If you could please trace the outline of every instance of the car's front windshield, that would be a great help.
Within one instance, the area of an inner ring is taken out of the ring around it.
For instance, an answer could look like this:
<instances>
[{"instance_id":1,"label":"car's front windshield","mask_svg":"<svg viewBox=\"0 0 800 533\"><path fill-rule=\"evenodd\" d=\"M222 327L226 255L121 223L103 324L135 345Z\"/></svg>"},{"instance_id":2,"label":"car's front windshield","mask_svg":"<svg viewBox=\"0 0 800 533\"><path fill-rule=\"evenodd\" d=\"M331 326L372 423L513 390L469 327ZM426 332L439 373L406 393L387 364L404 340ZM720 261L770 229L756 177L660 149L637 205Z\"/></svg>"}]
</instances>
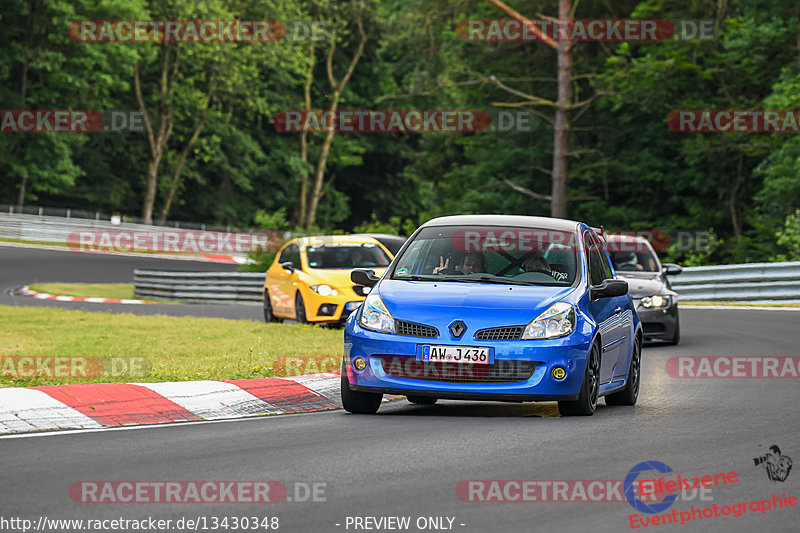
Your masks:
<instances>
[{"instance_id":1,"label":"car's front windshield","mask_svg":"<svg viewBox=\"0 0 800 533\"><path fill-rule=\"evenodd\" d=\"M576 233L568 231L498 226L447 226L425 228L418 233L399 258L391 275L392 279L419 281L472 282L520 285L538 285L569 286L575 282L578 270Z\"/></svg>"},{"instance_id":2,"label":"car's front windshield","mask_svg":"<svg viewBox=\"0 0 800 533\"><path fill-rule=\"evenodd\" d=\"M610 257L616 271L621 272L658 272L658 261L655 255L649 251L609 251Z\"/></svg>"},{"instance_id":3,"label":"car's front windshield","mask_svg":"<svg viewBox=\"0 0 800 533\"><path fill-rule=\"evenodd\" d=\"M390 262L390 258L378 245L370 243L334 243L323 243L310 245L305 248L309 267L313 269L343 269L366 268L386 268Z\"/></svg>"}]
</instances>

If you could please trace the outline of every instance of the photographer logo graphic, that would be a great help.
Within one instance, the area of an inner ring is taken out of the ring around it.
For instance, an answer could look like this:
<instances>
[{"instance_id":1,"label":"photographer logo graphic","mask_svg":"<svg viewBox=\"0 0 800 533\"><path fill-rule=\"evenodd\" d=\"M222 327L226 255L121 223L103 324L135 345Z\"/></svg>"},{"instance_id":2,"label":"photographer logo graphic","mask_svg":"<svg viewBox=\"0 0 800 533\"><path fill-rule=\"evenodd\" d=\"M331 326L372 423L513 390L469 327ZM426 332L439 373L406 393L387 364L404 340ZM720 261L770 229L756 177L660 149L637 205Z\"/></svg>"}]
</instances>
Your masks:
<instances>
[{"instance_id":1,"label":"photographer logo graphic","mask_svg":"<svg viewBox=\"0 0 800 533\"><path fill-rule=\"evenodd\" d=\"M769 479L773 482L783 482L787 479L792 467L792 461L788 456L782 455L778 445L774 445L769 448L768 454L753 458L755 466L763 465Z\"/></svg>"},{"instance_id":2,"label":"photographer logo graphic","mask_svg":"<svg viewBox=\"0 0 800 533\"><path fill-rule=\"evenodd\" d=\"M668 473L674 471L667 465L659 461L651 461L653 460L640 463L633 467L626 476L624 483L624 490L625 496L630 505L640 512L650 514L656 514L666 510L674 503L677 498L677 494L670 494L664 497L662 501L646 503L637 497L636 489L637 487L637 479L642 472L646 472L654 470L660 473Z\"/></svg>"}]
</instances>

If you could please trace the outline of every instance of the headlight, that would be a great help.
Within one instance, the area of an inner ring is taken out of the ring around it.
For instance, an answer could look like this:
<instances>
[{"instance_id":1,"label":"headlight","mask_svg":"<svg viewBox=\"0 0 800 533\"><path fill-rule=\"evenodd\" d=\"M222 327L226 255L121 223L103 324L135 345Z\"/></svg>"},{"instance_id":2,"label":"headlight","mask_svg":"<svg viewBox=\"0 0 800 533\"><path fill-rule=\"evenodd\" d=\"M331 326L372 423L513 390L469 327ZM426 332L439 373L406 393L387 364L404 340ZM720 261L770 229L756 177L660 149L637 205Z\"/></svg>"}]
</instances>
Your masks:
<instances>
[{"instance_id":1,"label":"headlight","mask_svg":"<svg viewBox=\"0 0 800 533\"><path fill-rule=\"evenodd\" d=\"M333 287L329 285L323 284L311 286L310 287L311 290L323 296L338 295L338 291Z\"/></svg>"},{"instance_id":2,"label":"headlight","mask_svg":"<svg viewBox=\"0 0 800 533\"><path fill-rule=\"evenodd\" d=\"M385 333L395 333L395 321L393 317L386 308L383 302L377 293L370 293L366 298L361 306L361 312L359 318L359 324L364 328Z\"/></svg>"},{"instance_id":3,"label":"headlight","mask_svg":"<svg viewBox=\"0 0 800 533\"><path fill-rule=\"evenodd\" d=\"M574 307L569 303L559 302L554 304L528 324L523 332L522 339L537 339L556 338L566 336L574 330L575 324L575 312Z\"/></svg>"},{"instance_id":4,"label":"headlight","mask_svg":"<svg viewBox=\"0 0 800 533\"><path fill-rule=\"evenodd\" d=\"M666 307L670 305L670 300L669 296L654 295L650 297L646 297L642 298L641 303L643 307L648 308L653 308Z\"/></svg>"}]
</instances>

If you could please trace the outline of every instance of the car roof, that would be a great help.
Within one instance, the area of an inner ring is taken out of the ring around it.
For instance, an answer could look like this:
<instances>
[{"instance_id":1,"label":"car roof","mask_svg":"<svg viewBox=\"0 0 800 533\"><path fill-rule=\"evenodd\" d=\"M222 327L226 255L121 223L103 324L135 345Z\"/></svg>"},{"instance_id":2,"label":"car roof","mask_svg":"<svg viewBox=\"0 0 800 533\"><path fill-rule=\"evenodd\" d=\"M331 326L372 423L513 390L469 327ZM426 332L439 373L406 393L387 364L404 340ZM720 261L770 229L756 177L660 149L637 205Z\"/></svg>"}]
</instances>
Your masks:
<instances>
[{"instance_id":1,"label":"car roof","mask_svg":"<svg viewBox=\"0 0 800 533\"><path fill-rule=\"evenodd\" d=\"M562 231L575 231L580 223L576 221L564 219L545 217L514 215L498 215L491 214L487 215L462 215L446 216L433 219L423 224L424 227L437 226L467 225L504 226L531 227L539 229L550 229Z\"/></svg>"},{"instance_id":2,"label":"car roof","mask_svg":"<svg viewBox=\"0 0 800 533\"><path fill-rule=\"evenodd\" d=\"M356 243L381 244L375 238L364 235L314 235L316 236L311 236L296 238L297 242L303 246L315 245L327 243Z\"/></svg>"},{"instance_id":3,"label":"car roof","mask_svg":"<svg viewBox=\"0 0 800 533\"><path fill-rule=\"evenodd\" d=\"M354 236L366 236L371 237L383 244L393 255L396 255L402 246L406 241L408 237L390 234L376 233L369 233L367 234L354 234Z\"/></svg>"},{"instance_id":4,"label":"car roof","mask_svg":"<svg viewBox=\"0 0 800 533\"><path fill-rule=\"evenodd\" d=\"M649 242L645 237L639 236L619 234L613 234L607 233L606 236L607 240L613 241L626 242Z\"/></svg>"}]
</instances>

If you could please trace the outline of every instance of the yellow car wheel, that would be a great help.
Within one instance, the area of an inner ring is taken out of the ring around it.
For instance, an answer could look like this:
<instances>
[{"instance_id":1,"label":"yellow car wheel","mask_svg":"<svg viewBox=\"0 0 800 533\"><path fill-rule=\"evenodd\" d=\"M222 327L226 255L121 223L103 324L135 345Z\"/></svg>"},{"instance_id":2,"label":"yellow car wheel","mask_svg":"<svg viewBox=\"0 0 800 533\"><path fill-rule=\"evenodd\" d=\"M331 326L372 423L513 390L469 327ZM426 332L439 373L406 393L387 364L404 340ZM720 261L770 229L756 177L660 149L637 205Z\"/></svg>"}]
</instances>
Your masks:
<instances>
[{"instance_id":1,"label":"yellow car wheel","mask_svg":"<svg viewBox=\"0 0 800 533\"><path fill-rule=\"evenodd\" d=\"M299 324L308 323L306 316L306 312L302 296L299 290L296 295L295 303L296 319Z\"/></svg>"}]
</instances>

